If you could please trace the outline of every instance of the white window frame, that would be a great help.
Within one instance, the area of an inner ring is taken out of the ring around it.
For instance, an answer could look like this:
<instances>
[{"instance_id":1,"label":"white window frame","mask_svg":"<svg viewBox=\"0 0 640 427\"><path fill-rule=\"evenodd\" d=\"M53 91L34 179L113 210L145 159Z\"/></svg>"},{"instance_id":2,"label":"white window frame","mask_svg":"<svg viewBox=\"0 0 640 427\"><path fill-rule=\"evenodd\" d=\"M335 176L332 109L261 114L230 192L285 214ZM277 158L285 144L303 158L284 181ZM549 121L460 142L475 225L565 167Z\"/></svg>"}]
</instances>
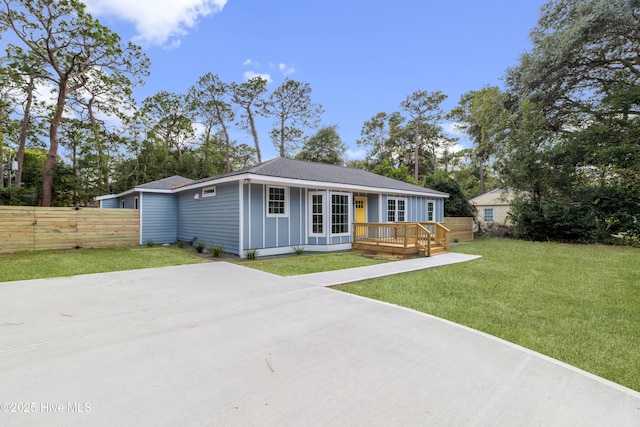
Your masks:
<instances>
[{"instance_id":1,"label":"white window frame","mask_svg":"<svg viewBox=\"0 0 640 427\"><path fill-rule=\"evenodd\" d=\"M202 198L215 197L217 194L216 186L210 186L202 188L201 195Z\"/></svg>"},{"instance_id":2,"label":"white window frame","mask_svg":"<svg viewBox=\"0 0 640 427\"><path fill-rule=\"evenodd\" d=\"M339 237L342 236L349 236L350 234L352 213L352 202L351 193L339 192L331 192L327 205L328 205L330 209L327 209L328 222L328 226L330 229L331 236ZM344 206L346 206L347 212L341 214L346 216L346 231L339 233L333 233L333 195L338 196L346 196L347 200Z\"/></svg>"},{"instance_id":3,"label":"white window frame","mask_svg":"<svg viewBox=\"0 0 640 427\"><path fill-rule=\"evenodd\" d=\"M435 201L433 200L427 200L427 210L426 214L427 218L427 222L435 222Z\"/></svg>"},{"instance_id":4,"label":"white window frame","mask_svg":"<svg viewBox=\"0 0 640 427\"><path fill-rule=\"evenodd\" d=\"M494 208L483 208L483 220L487 223L493 223L495 220L495 212ZM491 220L487 219L487 213L490 212L491 214Z\"/></svg>"},{"instance_id":5,"label":"white window frame","mask_svg":"<svg viewBox=\"0 0 640 427\"><path fill-rule=\"evenodd\" d=\"M289 217L289 188L280 186L267 186L266 191L266 217ZM284 198L283 202L284 208L284 213L270 213L270 192L271 188L276 189L284 190Z\"/></svg>"},{"instance_id":6,"label":"white window frame","mask_svg":"<svg viewBox=\"0 0 640 427\"><path fill-rule=\"evenodd\" d=\"M327 191L308 191L308 211L309 237L325 237L327 228ZM322 217L322 232L318 233L314 232L313 227L313 218L314 214L313 209L313 196L322 196L322 211L321 215Z\"/></svg>"},{"instance_id":7,"label":"white window frame","mask_svg":"<svg viewBox=\"0 0 640 427\"><path fill-rule=\"evenodd\" d=\"M387 197L387 223L402 222L407 222L407 202L408 204L407 198L399 197ZM398 220L398 201L402 201L404 204L404 209L402 210L403 214L403 220ZM393 210L394 214L394 220L392 221L389 220L389 214L391 210L389 208L389 201L395 201Z\"/></svg>"}]
</instances>

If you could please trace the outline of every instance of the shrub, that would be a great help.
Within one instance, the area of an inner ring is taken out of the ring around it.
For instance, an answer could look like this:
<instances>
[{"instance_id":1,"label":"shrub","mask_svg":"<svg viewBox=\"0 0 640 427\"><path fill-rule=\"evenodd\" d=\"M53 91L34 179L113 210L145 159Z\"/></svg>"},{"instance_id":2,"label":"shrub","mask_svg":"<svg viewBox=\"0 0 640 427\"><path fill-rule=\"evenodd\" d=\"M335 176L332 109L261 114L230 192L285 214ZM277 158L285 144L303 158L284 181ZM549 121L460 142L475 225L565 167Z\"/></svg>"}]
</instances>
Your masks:
<instances>
[{"instance_id":1,"label":"shrub","mask_svg":"<svg viewBox=\"0 0 640 427\"><path fill-rule=\"evenodd\" d=\"M209 252L211 253L213 257L218 258L219 258L224 251L224 245L222 244L218 244L220 245L213 246L209 248Z\"/></svg>"},{"instance_id":2,"label":"shrub","mask_svg":"<svg viewBox=\"0 0 640 427\"><path fill-rule=\"evenodd\" d=\"M302 255L304 251L305 247L303 246L294 246L293 249L295 254L298 255Z\"/></svg>"},{"instance_id":3,"label":"shrub","mask_svg":"<svg viewBox=\"0 0 640 427\"><path fill-rule=\"evenodd\" d=\"M193 244L193 246L196 250L199 253L203 253L206 248L206 244L204 241L200 240L196 240Z\"/></svg>"},{"instance_id":4,"label":"shrub","mask_svg":"<svg viewBox=\"0 0 640 427\"><path fill-rule=\"evenodd\" d=\"M253 260L257 259L258 255L258 250L256 249L248 249L246 250L245 251L245 258L249 260Z\"/></svg>"},{"instance_id":5,"label":"shrub","mask_svg":"<svg viewBox=\"0 0 640 427\"><path fill-rule=\"evenodd\" d=\"M148 240L147 242L146 240L145 246L149 247L153 247L154 245L154 244L153 240Z\"/></svg>"},{"instance_id":6,"label":"shrub","mask_svg":"<svg viewBox=\"0 0 640 427\"><path fill-rule=\"evenodd\" d=\"M185 245L183 241L178 241L177 244L178 248L183 249Z\"/></svg>"}]
</instances>

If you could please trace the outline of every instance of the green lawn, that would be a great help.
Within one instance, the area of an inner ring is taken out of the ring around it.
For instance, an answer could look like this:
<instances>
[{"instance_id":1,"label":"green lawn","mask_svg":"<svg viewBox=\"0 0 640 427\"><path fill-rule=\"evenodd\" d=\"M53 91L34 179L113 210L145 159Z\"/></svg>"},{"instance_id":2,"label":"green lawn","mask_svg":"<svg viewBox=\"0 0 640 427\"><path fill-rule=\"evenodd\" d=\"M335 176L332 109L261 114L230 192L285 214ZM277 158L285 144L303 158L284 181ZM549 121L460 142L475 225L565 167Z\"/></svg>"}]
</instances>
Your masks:
<instances>
[{"instance_id":1,"label":"green lawn","mask_svg":"<svg viewBox=\"0 0 640 427\"><path fill-rule=\"evenodd\" d=\"M453 245L452 252L483 255L479 260L341 286L337 289L411 308L459 323L521 345L634 389L640 391L640 250L631 248L540 243L495 239L482 239L467 244Z\"/></svg>"},{"instance_id":2,"label":"green lawn","mask_svg":"<svg viewBox=\"0 0 640 427\"><path fill-rule=\"evenodd\" d=\"M184 250L168 247L140 247L138 248L97 249L88 249L57 251L45 251L27 252L0 255L0 282L52 277L56 277L105 272L188 264L203 262L202 258L193 255Z\"/></svg>"},{"instance_id":3,"label":"green lawn","mask_svg":"<svg viewBox=\"0 0 640 427\"><path fill-rule=\"evenodd\" d=\"M386 261L372 258L353 252L335 252L337 253L319 254L306 254L298 256L293 255L280 258L248 261L237 261L238 264L270 273L284 276L288 276L319 272L359 267L378 264Z\"/></svg>"}]
</instances>

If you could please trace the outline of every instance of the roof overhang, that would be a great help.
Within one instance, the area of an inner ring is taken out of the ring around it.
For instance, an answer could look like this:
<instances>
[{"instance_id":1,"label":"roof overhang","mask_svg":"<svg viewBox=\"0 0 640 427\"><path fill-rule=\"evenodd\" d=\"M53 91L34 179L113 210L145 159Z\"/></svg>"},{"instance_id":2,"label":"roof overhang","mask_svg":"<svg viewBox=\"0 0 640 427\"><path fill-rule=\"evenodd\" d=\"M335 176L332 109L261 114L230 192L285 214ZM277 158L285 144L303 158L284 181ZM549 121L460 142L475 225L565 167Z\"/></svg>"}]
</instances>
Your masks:
<instances>
[{"instance_id":1,"label":"roof overhang","mask_svg":"<svg viewBox=\"0 0 640 427\"><path fill-rule=\"evenodd\" d=\"M116 198L124 197L132 194L139 193L151 193L170 194L174 193L178 190L164 189L150 189L142 187L135 187L135 188L128 190L118 194L104 195L95 197L96 201L106 200Z\"/></svg>"},{"instance_id":2,"label":"roof overhang","mask_svg":"<svg viewBox=\"0 0 640 427\"><path fill-rule=\"evenodd\" d=\"M333 183L322 181L315 181L276 177L248 173L215 179L184 186L173 191L179 192L202 188L203 187L239 181L245 183L268 184L306 188L319 188L337 191L349 191L367 193L379 193L401 195L409 195L425 197L444 198L449 198L448 194L404 190L398 189L376 187L372 187L360 185Z\"/></svg>"}]
</instances>

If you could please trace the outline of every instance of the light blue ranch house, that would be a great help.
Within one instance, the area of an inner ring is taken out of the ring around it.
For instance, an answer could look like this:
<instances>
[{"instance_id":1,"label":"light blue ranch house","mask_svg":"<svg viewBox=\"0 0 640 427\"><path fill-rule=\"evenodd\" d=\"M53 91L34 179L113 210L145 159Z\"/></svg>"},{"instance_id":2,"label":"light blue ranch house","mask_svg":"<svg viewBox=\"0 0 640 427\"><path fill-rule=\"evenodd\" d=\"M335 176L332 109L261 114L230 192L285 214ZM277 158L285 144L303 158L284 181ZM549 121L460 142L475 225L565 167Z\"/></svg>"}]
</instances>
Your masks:
<instances>
[{"instance_id":1,"label":"light blue ranch house","mask_svg":"<svg viewBox=\"0 0 640 427\"><path fill-rule=\"evenodd\" d=\"M351 249L354 235L353 223L443 222L444 202L448 194L352 168L284 158L276 158L246 169L197 181L175 176L141 185L122 193L97 197L101 208L140 209L140 245L150 242L161 244L202 240L209 246L224 245L224 252L243 256L247 250L257 250L260 256L290 253L301 246L307 251L331 251Z\"/></svg>"}]
</instances>

